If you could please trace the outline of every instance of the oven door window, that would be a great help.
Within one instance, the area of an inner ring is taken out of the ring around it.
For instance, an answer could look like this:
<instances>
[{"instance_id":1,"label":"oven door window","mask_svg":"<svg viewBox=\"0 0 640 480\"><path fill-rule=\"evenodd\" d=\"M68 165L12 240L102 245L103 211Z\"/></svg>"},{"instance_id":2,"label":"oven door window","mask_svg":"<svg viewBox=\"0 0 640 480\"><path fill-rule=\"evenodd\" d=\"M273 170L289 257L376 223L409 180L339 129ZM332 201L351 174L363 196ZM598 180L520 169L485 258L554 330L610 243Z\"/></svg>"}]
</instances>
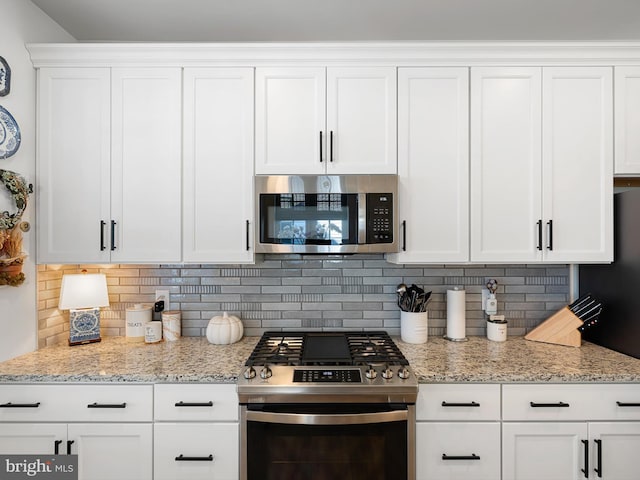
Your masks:
<instances>
[{"instance_id":1,"label":"oven door window","mask_svg":"<svg viewBox=\"0 0 640 480\"><path fill-rule=\"evenodd\" d=\"M358 243L358 194L292 194L260 194L260 242L268 244L329 245L350 245Z\"/></svg>"},{"instance_id":2,"label":"oven door window","mask_svg":"<svg viewBox=\"0 0 640 480\"><path fill-rule=\"evenodd\" d=\"M389 480L402 480L407 478L407 421L344 425L263 423L255 421L247 421L247 466L248 480Z\"/></svg>"}]
</instances>

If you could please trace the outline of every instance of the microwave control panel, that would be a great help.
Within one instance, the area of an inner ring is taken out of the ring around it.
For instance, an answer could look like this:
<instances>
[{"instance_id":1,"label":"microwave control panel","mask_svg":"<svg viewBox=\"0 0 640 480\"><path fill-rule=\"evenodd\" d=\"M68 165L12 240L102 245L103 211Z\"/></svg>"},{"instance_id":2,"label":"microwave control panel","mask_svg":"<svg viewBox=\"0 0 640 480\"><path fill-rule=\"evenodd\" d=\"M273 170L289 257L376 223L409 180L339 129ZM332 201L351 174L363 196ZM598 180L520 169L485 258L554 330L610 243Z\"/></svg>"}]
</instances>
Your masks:
<instances>
[{"instance_id":1,"label":"microwave control panel","mask_svg":"<svg viewBox=\"0 0 640 480\"><path fill-rule=\"evenodd\" d=\"M367 193L367 217L366 221L367 243L371 244L382 243L393 243L393 194L389 193Z\"/></svg>"}]
</instances>

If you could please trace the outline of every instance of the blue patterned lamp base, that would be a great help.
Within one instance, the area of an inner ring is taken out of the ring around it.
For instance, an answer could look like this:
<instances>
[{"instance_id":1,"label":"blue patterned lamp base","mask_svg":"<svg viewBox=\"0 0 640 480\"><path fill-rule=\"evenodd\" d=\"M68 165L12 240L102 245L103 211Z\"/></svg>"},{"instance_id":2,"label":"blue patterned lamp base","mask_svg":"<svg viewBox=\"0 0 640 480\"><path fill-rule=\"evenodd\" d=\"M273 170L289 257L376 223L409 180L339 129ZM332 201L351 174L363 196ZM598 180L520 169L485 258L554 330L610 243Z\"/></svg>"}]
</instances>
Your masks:
<instances>
[{"instance_id":1,"label":"blue patterned lamp base","mask_svg":"<svg viewBox=\"0 0 640 480\"><path fill-rule=\"evenodd\" d=\"M75 310L70 310L70 326L69 345L76 345L97 342L101 342L100 331L100 307Z\"/></svg>"}]
</instances>

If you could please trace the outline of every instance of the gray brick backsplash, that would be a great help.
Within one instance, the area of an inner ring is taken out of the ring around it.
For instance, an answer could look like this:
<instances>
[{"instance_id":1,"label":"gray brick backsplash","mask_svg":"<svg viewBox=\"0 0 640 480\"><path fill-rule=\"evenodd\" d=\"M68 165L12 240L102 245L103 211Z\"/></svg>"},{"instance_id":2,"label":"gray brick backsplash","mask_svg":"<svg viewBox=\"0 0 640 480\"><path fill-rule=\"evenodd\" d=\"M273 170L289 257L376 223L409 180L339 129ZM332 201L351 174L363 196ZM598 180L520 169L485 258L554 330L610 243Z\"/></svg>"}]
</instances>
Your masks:
<instances>
[{"instance_id":1,"label":"gray brick backsplash","mask_svg":"<svg viewBox=\"0 0 640 480\"><path fill-rule=\"evenodd\" d=\"M400 335L400 313L396 301L395 289L398 283L415 284L433 292L429 307L429 336L443 336L446 328L446 290L455 286L464 286L467 292L467 335L486 335L486 322L481 307L481 289L490 278L498 279L498 312L509 320L509 335L525 334L569 302L569 268L565 265L399 265L387 263L382 255L369 254L344 256L260 255L255 265L43 265L38 268L38 307L39 347L66 342L68 338L68 313L56 309L62 274L79 272L82 268L107 275L111 305L102 309L102 335L125 335L126 309L136 303L153 303L157 287L170 288L170 309L182 311L182 335L187 336L203 336L210 318L225 311L242 318L246 335L258 335L267 330L291 329L304 330L386 329L392 335Z\"/></svg>"}]
</instances>

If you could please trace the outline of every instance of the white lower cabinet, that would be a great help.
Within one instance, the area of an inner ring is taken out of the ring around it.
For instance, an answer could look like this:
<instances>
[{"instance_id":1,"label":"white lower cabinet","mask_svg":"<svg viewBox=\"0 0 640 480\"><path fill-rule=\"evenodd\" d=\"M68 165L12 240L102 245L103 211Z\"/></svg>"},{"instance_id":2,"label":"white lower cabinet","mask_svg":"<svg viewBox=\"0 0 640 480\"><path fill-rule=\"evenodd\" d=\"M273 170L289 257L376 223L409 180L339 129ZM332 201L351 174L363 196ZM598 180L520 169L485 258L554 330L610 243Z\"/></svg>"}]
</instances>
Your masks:
<instances>
[{"instance_id":1,"label":"white lower cabinet","mask_svg":"<svg viewBox=\"0 0 640 480\"><path fill-rule=\"evenodd\" d=\"M63 453L66 446L67 436L67 424L21 423L2 423L0 426L0 452L3 454L52 454Z\"/></svg>"},{"instance_id":2,"label":"white lower cabinet","mask_svg":"<svg viewBox=\"0 0 640 480\"><path fill-rule=\"evenodd\" d=\"M239 473L239 441L238 402L234 384L157 384L154 391L154 480L197 480L202 479L237 480Z\"/></svg>"},{"instance_id":3,"label":"white lower cabinet","mask_svg":"<svg viewBox=\"0 0 640 480\"><path fill-rule=\"evenodd\" d=\"M416 469L418 480L440 479L457 480L495 480L499 478L500 472L500 422L465 423L443 422L419 422L416 429L417 453Z\"/></svg>"},{"instance_id":4,"label":"white lower cabinet","mask_svg":"<svg viewBox=\"0 0 640 480\"><path fill-rule=\"evenodd\" d=\"M503 459L502 480L573 480L583 479L634 480L638 478L637 454L640 450L640 384L615 384L547 385L531 384L527 385L506 385L502 386L503 416L502 433Z\"/></svg>"},{"instance_id":5,"label":"white lower cabinet","mask_svg":"<svg viewBox=\"0 0 640 480\"><path fill-rule=\"evenodd\" d=\"M149 480L153 479L152 466L152 431L152 385L88 385L84 384L66 385L23 385L0 385L0 452L4 454L78 454L78 480Z\"/></svg>"},{"instance_id":6,"label":"white lower cabinet","mask_svg":"<svg viewBox=\"0 0 640 480\"><path fill-rule=\"evenodd\" d=\"M416 431L416 464L417 480L445 479L450 480L497 480L500 474L500 384L477 384L473 385L451 384L420 384L416 413L417 422Z\"/></svg>"},{"instance_id":7,"label":"white lower cabinet","mask_svg":"<svg viewBox=\"0 0 640 480\"><path fill-rule=\"evenodd\" d=\"M154 462L155 480L177 480L181 479L196 480L202 479L237 480L239 473L239 452L238 423L163 423L155 425L154 436Z\"/></svg>"},{"instance_id":8,"label":"white lower cabinet","mask_svg":"<svg viewBox=\"0 0 640 480\"><path fill-rule=\"evenodd\" d=\"M135 480L152 479L152 435L153 428L151 423L143 424L68 424L67 442L74 442L67 446L71 453L78 455L78 467L79 479L94 480Z\"/></svg>"}]
</instances>

